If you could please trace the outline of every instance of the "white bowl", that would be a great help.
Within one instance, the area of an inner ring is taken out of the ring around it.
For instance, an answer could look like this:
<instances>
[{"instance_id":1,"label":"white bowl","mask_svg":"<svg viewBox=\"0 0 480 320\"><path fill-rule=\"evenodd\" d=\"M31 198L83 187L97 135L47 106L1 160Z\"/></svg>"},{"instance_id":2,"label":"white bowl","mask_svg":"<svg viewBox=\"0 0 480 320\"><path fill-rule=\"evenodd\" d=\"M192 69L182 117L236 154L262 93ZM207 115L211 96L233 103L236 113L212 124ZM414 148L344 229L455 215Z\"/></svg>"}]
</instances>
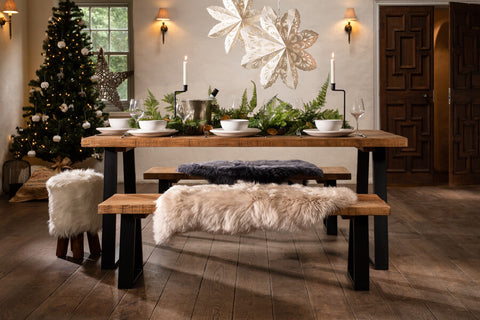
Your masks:
<instances>
[{"instance_id":1,"label":"white bowl","mask_svg":"<svg viewBox=\"0 0 480 320\"><path fill-rule=\"evenodd\" d=\"M315 124L318 130L321 131L338 131L340 130L342 126L343 120L339 119L330 119L326 120L315 120Z\"/></svg>"},{"instance_id":2,"label":"white bowl","mask_svg":"<svg viewBox=\"0 0 480 320\"><path fill-rule=\"evenodd\" d=\"M129 128L129 119L131 118L109 118L110 127L118 129Z\"/></svg>"},{"instance_id":3,"label":"white bowl","mask_svg":"<svg viewBox=\"0 0 480 320\"><path fill-rule=\"evenodd\" d=\"M159 131L164 130L166 129L167 121L165 120L140 120L139 123L139 125L142 130L149 131Z\"/></svg>"},{"instance_id":4,"label":"white bowl","mask_svg":"<svg viewBox=\"0 0 480 320\"><path fill-rule=\"evenodd\" d=\"M238 131L247 130L249 121L245 119L230 119L226 120L220 120L222 128L226 131Z\"/></svg>"}]
</instances>

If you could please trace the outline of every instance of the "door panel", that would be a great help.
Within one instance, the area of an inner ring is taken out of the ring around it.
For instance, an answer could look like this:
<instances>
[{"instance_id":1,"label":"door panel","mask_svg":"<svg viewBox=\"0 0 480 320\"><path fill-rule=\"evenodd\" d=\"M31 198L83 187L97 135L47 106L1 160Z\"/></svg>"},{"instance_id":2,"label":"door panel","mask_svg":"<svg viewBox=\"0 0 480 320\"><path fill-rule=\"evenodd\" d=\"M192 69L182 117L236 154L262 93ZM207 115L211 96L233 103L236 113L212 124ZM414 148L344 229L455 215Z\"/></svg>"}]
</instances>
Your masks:
<instances>
[{"instance_id":1,"label":"door panel","mask_svg":"<svg viewBox=\"0 0 480 320\"><path fill-rule=\"evenodd\" d=\"M409 147L387 151L387 174L389 183L433 183L434 172L433 163L433 28L434 13L433 7L399 7L385 6L380 8L380 97L381 129L387 131L405 136L409 139Z\"/></svg>"},{"instance_id":2,"label":"door panel","mask_svg":"<svg viewBox=\"0 0 480 320\"><path fill-rule=\"evenodd\" d=\"M451 71L450 77L451 89L450 120L450 158L449 179L450 185L479 184L480 180L480 66L479 62L480 56L480 5L456 3L450 3L450 49Z\"/></svg>"}]
</instances>

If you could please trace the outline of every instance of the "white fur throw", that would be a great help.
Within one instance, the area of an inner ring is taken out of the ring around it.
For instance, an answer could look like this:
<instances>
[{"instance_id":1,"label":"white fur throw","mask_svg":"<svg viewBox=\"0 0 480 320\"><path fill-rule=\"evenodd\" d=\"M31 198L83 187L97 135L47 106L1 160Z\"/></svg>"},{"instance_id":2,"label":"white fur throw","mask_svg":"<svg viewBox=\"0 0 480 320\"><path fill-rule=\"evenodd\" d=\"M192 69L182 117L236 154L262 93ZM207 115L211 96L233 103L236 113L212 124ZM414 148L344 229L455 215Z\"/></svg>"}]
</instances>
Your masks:
<instances>
[{"instance_id":1,"label":"white fur throw","mask_svg":"<svg viewBox=\"0 0 480 320\"><path fill-rule=\"evenodd\" d=\"M98 213L97 205L103 200L103 175L91 169L85 170L72 170L62 172L50 178L46 184L49 196L49 231L51 235L59 237L72 237L84 232L96 233L101 229L102 223L102 217Z\"/></svg>"},{"instance_id":2,"label":"white fur throw","mask_svg":"<svg viewBox=\"0 0 480 320\"><path fill-rule=\"evenodd\" d=\"M309 227L321 221L325 217L339 209L349 206L357 200L356 194L348 188L328 188L308 187L300 185L289 185L241 183L233 185L218 185L174 186L167 191L156 201L156 210L153 217L153 224L154 238L157 244L166 242L176 233L192 231L203 231L230 234L245 233L256 230L293 231Z\"/></svg>"}]
</instances>

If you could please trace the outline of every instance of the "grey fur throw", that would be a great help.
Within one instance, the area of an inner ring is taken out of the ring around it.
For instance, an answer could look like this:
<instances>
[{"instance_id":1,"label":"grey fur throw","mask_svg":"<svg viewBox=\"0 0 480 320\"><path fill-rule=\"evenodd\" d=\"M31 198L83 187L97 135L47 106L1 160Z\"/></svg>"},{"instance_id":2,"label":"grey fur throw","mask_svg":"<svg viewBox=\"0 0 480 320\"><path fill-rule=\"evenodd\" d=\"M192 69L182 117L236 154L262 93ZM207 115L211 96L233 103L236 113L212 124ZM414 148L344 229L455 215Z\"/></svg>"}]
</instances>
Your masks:
<instances>
[{"instance_id":1,"label":"grey fur throw","mask_svg":"<svg viewBox=\"0 0 480 320\"><path fill-rule=\"evenodd\" d=\"M200 163L192 163L179 165L176 171L188 174L203 177L211 183L220 184L233 184L240 180L249 182L268 183L279 183L287 181L290 176L299 174L323 176L323 171L314 164L300 160L288 160L284 161L278 160L269 160L247 161L236 160L234 161L212 161Z\"/></svg>"}]
</instances>

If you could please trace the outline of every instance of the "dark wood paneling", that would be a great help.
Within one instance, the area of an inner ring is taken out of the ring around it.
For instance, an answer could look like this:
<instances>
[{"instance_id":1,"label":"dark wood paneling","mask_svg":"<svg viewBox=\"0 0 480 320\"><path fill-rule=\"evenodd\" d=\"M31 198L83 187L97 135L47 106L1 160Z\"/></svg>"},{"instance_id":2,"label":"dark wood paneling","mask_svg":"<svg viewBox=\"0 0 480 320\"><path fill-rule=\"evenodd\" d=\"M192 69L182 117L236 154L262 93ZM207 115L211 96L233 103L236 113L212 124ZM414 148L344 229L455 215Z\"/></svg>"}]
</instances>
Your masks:
<instances>
[{"instance_id":1,"label":"dark wood paneling","mask_svg":"<svg viewBox=\"0 0 480 320\"><path fill-rule=\"evenodd\" d=\"M474 184L480 183L480 61L480 5L451 3L450 10L450 37L451 45L450 49L451 69L451 93L450 118L450 171L449 180L451 185Z\"/></svg>"},{"instance_id":2,"label":"dark wood paneling","mask_svg":"<svg viewBox=\"0 0 480 320\"><path fill-rule=\"evenodd\" d=\"M433 54L433 7L389 7L380 7L380 95L381 129L407 137L409 142L408 147L387 151L387 172L389 183L432 183L434 174L433 159Z\"/></svg>"}]
</instances>

